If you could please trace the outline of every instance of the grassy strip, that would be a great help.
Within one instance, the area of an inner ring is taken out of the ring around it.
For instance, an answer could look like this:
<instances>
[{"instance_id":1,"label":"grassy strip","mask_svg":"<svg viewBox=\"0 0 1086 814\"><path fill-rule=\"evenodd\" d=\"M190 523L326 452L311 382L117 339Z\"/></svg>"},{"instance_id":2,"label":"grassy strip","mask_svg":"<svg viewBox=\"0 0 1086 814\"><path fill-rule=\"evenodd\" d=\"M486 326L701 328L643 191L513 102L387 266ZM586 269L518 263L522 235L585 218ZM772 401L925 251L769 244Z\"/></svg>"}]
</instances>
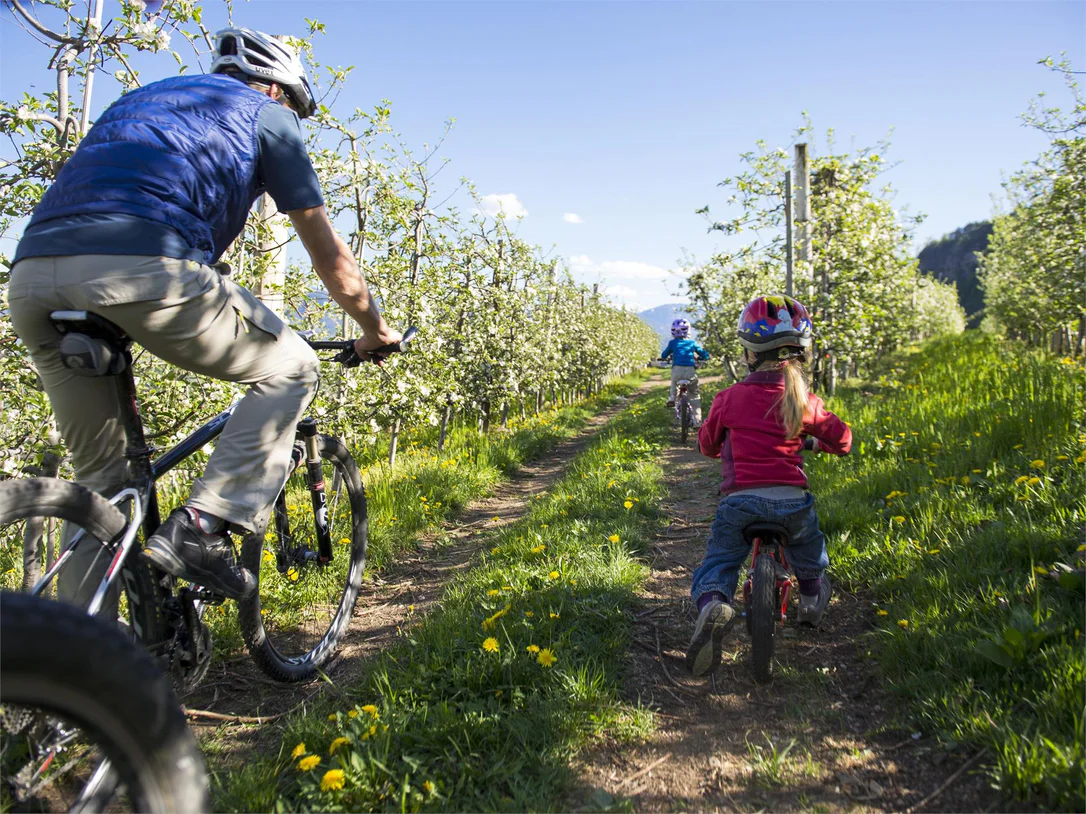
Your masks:
<instances>
[{"instance_id":1,"label":"grassy strip","mask_svg":"<svg viewBox=\"0 0 1086 814\"><path fill-rule=\"evenodd\" d=\"M1082 543L1086 485L1084 460L1082 369L1074 364L979 334L925 345L873 385L847 390L830 405L852 424L856 439L852 458L811 461L812 482L836 575L873 590L878 602L873 650L894 687L913 699L913 722L951 747L962 741L989 748L996 759L996 782L1007 795L1061 809L1081 810L1084 790L1083 703L1084 684Z\"/></svg>"},{"instance_id":2,"label":"grassy strip","mask_svg":"<svg viewBox=\"0 0 1086 814\"><path fill-rule=\"evenodd\" d=\"M525 519L495 534L488 556L448 588L439 611L402 630L400 641L376 662L361 687L345 688L356 707L345 700L291 721L281 755L252 763L222 779L219 807L240 810L536 810L554 808L570 777L569 757L586 738L603 729L644 731L648 719L619 705L615 688L620 657L628 645L629 623L623 612L646 570L634 557L654 524L661 472L652 459L669 432L659 391L652 393L615 418L571 465L563 480L537 499Z\"/></svg>"}]
</instances>

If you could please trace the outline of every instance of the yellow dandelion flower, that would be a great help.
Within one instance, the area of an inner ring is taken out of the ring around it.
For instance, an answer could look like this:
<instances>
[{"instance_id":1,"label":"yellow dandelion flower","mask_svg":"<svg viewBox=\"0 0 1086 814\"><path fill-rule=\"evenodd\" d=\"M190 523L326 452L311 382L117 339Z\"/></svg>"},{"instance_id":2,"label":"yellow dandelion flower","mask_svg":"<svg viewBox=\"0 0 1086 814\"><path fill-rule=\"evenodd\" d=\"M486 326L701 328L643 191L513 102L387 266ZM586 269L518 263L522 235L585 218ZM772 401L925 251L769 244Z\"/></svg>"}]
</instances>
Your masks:
<instances>
[{"instance_id":1,"label":"yellow dandelion flower","mask_svg":"<svg viewBox=\"0 0 1086 814\"><path fill-rule=\"evenodd\" d=\"M530 618L534 617L534 612L530 611L525 611L524 616Z\"/></svg>"},{"instance_id":2,"label":"yellow dandelion flower","mask_svg":"<svg viewBox=\"0 0 1086 814\"><path fill-rule=\"evenodd\" d=\"M487 652L499 652L499 644L497 639L493 637L487 637L482 644L482 649Z\"/></svg>"},{"instance_id":3,"label":"yellow dandelion flower","mask_svg":"<svg viewBox=\"0 0 1086 814\"><path fill-rule=\"evenodd\" d=\"M1036 477L1030 477L1027 482L1028 485L1036 485L1042 482L1041 478L1034 476Z\"/></svg>"},{"instance_id":4,"label":"yellow dandelion flower","mask_svg":"<svg viewBox=\"0 0 1086 814\"><path fill-rule=\"evenodd\" d=\"M262 562L269 563L275 561L275 556L269 551L265 551L262 558Z\"/></svg>"},{"instance_id":5,"label":"yellow dandelion flower","mask_svg":"<svg viewBox=\"0 0 1086 814\"><path fill-rule=\"evenodd\" d=\"M368 704L361 707L362 711L370 715L372 718L376 719L380 718L378 708L372 704Z\"/></svg>"},{"instance_id":6,"label":"yellow dandelion flower","mask_svg":"<svg viewBox=\"0 0 1086 814\"><path fill-rule=\"evenodd\" d=\"M492 555L496 555L500 553L500 547L496 546L492 548L491 553Z\"/></svg>"},{"instance_id":7,"label":"yellow dandelion flower","mask_svg":"<svg viewBox=\"0 0 1086 814\"><path fill-rule=\"evenodd\" d=\"M504 585L501 590L504 591L508 592L513 590L513 587L508 585Z\"/></svg>"},{"instance_id":8,"label":"yellow dandelion flower","mask_svg":"<svg viewBox=\"0 0 1086 814\"><path fill-rule=\"evenodd\" d=\"M550 612L549 617L551 619L556 619L560 618L560 614L555 612Z\"/></svg>"},{"instance_id":9,"label":"yellow dandelion flower","mask_svg":"<svg viewBox=\"0 0 1086 814\"><path fill-rule=\"evenodd\" d=\"M929 556L930 555L935 555L939 553L940 553L941 549L932 549L928 551Z\"/></svg>"},{"instance_id":10,"label":"yellow dandelion flower","mask_svg":"<svg viewBox=\"0 0 1086 814\"><path fill-rule=\"evenodd\" d=\"M971 469L972 473L977 474L982 474L984 470L978 469Z\"/></svg>"},{"instance_id":11,"label":"yellow dandelion flower","mask_svg":"<svg viewBox=\"0 0 1086 814\"><path fill-rule=\"evenodd\" d=\"M308 771L316 767L320 762L320 757L316 755L309 755L298 761L297 768L301 771Z\"/></svg>"},{"instance_id":12,"label":"yellow dandelion flower","mask_svg":"<svg viewBox=\"0 0 1086 814\"><path fill-rule=\"evenodd\" d=\"M352 709L347 713L349 718L353 719L353 718L357 717L358 713L358 711L354 709Z\"/></svg>"},{"instance_id":13,"label":"yellow dandelion flower","mask_svg":"<svg viewBox=\"0 0 1086 814\"><path fill-rule=\"evenodd\" d=\"M897 621L898 626L906 630L909 626L909 621L905 619L901 619Z\"/></svg>"},{"instance_id":14,"label":"yellow dandelion flower","mask_svg":"<svg viewBox=\"0 0 1086 814\"><path fill-rule=\"evenodd\" d=\"M292 567L287 571L287 577L292 581L297 581L299 578L299 573L296 568Z\"/></svg>"},{"instance_id":15,"label":"yellow dandelion flower","mask_svg":"<svg viewBox=\"0 0 1086 814\"><path fill-rule=\"evenodd\" d=\"M1014 484L1016 485L1020 485L1029 481L1030 476L1026 475L1022 475L1015 479Z\"/></svg>"},{"instance_id":16,"label":"yellow dandelion flower","mask_svg":"<svg viewBox=\"0 0 1086 814\"><path fill-rule=\"evenodd\" d=\"M497 589L489 589L487 592L487 596L491 597L500 595L501 592Z\"/></svg>"},{"instance_id":17,"label":"yellow dandelion flower","mask_svg":"<svg viewBox=\"0 0 1086 814\"><path fill-rule=\"evenodd\" d=\"M620 543L620 537L616 534L612 534L607 538L609 542L614 543Z\"/></svg>"},{"instance_id":18,"label":"yellow dandelion flower","mask_svg":"<svg viewBox=\"0 0 1086 814\"><path fill-rule=\"evenodd\" d=\"M612 480L608 483L606 488L613 488L616 484L616 480Z\"/></svg>"},{"instance_id":19,"label":"yellow dandelion flower","mask_svg":"<svg viewBox=\"0 0 1086 814\"><path fill-rule=\"evenodd\" d=\"M624 508L628 510L633 508L633 502L628 499L624 501Z\"/></svg>"},{"instance_id":20,"label":"yellow dandelion flower","mask_svg":"<svg viewBox=\"0 0 1086 814\"><path fill-rule=\"evenodd\" d=\"M1055 460L1060 462L1064 461L1069 460L1069 456L1065 455L1060 455L1056 456Z\"/></svg>"},{"instance_id":21,"label":"yellow dandelion flower","mask_svg":"<svg viewBox=\"0 0 1086 814\"><path fill-rule=\"evenodd\" d=\"M968 476L963 476L960 481L962 486L967 486L971 484L971 478Z\"/></svg>"},{"instance_id":22,"label":"yellow dandelion flower","mask_svg":"<svg viewBox=\"0 0 1086 814\"><path fill-rule=\"evenodd\" d=\"M550 648L543 648L537 656L537 662L542 666L548 668L554 665L557 660L553 652Z\"/></svg>"},{"instance_id":23,"label":"yellow dandelion flower","mask_svg":"<svg viewBox=\"0 0 1086 814\"><path fill-rule=\"evenodd\" d=\"M425 780L422 785L422 790L428 795L433 793L434 789L434 784L429 780Z\"/></svg>"},{"instance_id":24,"label":"yellow dandelion flower","mask_svg":"<svg viewBox=\"0 0 1086 814\"><path fill-rule=\"evenodd\" d=\"M558 571L551 571L548 575L549 579L553 580L557 580L558 579L560 575Z\"/></svg>"},{"instance_id":25,"label":"yellow dandelion flower","mask_svg":"<svg viewBox=\"0 0 1086 814\"><path fill-rule=\"evenodd\" d=\"M531 654L540 653L540 647L534 644L530 644L532 645L527 646L526 651Z\"/></svg>"},{"instance_id":26,"label":"yellow dandelion flower","mask_svg":"<svg viewBox=\"0 0 1086 814\"><path fill-rule=\"evenodd\" d=\"M345 737L336 737L331 743L329 749L329 755L333 755L341 747L349 743L349 739Z\"/></svg>"},{"instance_id":27,"label":"yellow dandelion flower","mask_svg":"<svg viewBox=\"0 0 1086 814\"><path fill-rule=\"evenodd\" d=\"M1041 469L1045 468L1045 462L1042 458L1031 461L1030 467L1037 469Z\"/></svg>"},{"instance_id":28,"label":"yellow dandelion flower","mask_svg":"<svg viewBox=\"0 0 1086 814\"><path fill-rule=\"evenodd\" d=\"M1049 570L1042 566L1034 566L1034 573L1041 575L1047 575Z\"/></svg>"},{"instance_id":29,"label":"yellow dandelion flower","mask_svg":"<svg viewBox=\"0 0 1086 814\"><path fill-rule=\"evenodd\" d=\"M500 522L501 518L499 516L495 516L492 518L492 522Z\"/></svg>"},{"instance_id":30,"label":"yellow dandelion flower","mask_svg":"<svg viewBox=\"0 0 1086 814\"><path fill-rule=\"evenodd\" d=\"M321 791L328 791L339 790L343 788L345 783L345 774L343 770L337 769L333 769L326 772L322 778L320 786Z\"/></svg>"},{"instance_id":31,"label":"yellow dandelion flower","mask_svg":"<svg viewBox=\"0 0 1086 814\"><path fill-rule=\"evenodd\" d=\"M1014 451L1015 450L1019 450L1023 448L1024 448L1024 444L1017 444L1013 446Z\"/></svg>"},{"instance_id":32,"label":"yellow dandelion flower","mask_svg":"<svg viewBox=\"0 0 1086 814\"><path fill-rule=\"evenodd\" d=\"M292 750L291 755L292 759L296 759L302 757L307 751L305 743L301 742Z\"/></svg>"},{"instance_id":33,"label":"yellow dandelion flower","mask_svg":"<svg viewBox=\"0 0 1086 814\"><path fill-rule=\"evenodd\" d=\"M974 436L979 438L982 434L978 431L974 431Z\"/></svg>"},{"instance_id":34,"label":"yellow dandelion flower","mask_svg":"<svg viewBox=\"0 0 1086 814\"><path fill-rule=\"evenodd\" d=\"M336 713L332 713L328 715L328 720L331 721L336 721L337 719L337 715Z\"/></svg>"},{"instance_id":35,"label":"yellow dandelion flower","mask_svg":"<svg viewBox=\"0 0 1086 814\"><path fill-rule=\"evenodd\" d=\"M341 538L340 541L339 541L341 545L346 545L350 543L351 542L349 538Z\"/></svg>"},{"instance_id":36,"label":"yellow dandelion flower","mask_svg":"<svg viewBox=\"0 0 1086 814\"><path fill-rule=\"evenodd\" d=\"M541 553L546 550L546 544L541 544L536 546L531 549L531 553L536 554Z\"/></svg>"},{"instance_id":37,"label":"yellow dandelion flower","mask_svg":"<svg viewBox=\"0 0 1086 814\"><path fill-rule=\"evenodd\" d=\"M1082 544L1075 550L1078 552L1086 552L1086 544Z\"/></svg>"},{"instance_id":38,"label":"yellow dandelion flower","mask_svg":"<svg viewBox=\"0 0 1086 814\"><path fill-rule=\"evenodd\" d=\"M906 520L905 516L899 515L892 517L892 521L899 523L904 523Z\"/></svg>"},{"instance_id":39,"label":"yellow dandelion flower","mask_svg":"<svg viewBox=\"0 0 1086 814\"><path fill-rule=\"evenodd\" d=\"M368 731L368 735L372 737L376 735L377 731L377 725L375 724L370 727ZM385 729L387 730L387 726Z\"/></svg>"},{"instance_id":40,"label":"yellow dandelion flower","mask_svg":"<svg viewBox=\"0 0 1086 814\"><path fill-rule=\"evenodd\" d=\"M881 617L888 616L889 612L888 611L883 609L879 609L876 614Z\"/></svg>"},{"instance_id":41,"label":"yellow dandelion flower","mask_svg":"<svg viewBox=\"0 0 1086 814\"><path fill-rule=\"evenodd\" d=\"M1075 462L1080 464L1082 463L1086 463L1086 454L1082 455L1079 455L1079 456L1075 458Z\"/></svg>"}]
</instances>

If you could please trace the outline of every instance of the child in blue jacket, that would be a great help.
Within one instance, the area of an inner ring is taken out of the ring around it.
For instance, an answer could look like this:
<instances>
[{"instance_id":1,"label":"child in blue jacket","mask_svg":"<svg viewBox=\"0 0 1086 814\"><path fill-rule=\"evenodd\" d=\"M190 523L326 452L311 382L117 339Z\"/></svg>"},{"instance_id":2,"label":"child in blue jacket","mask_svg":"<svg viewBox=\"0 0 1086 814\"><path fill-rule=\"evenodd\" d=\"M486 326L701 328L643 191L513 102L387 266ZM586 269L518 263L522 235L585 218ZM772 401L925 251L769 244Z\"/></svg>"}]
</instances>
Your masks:
<instances>
[{"instance_id":1,"label":"child in blue jacket","mask_svg":"<svg viewBox=\"0 0 1086 814\"><path fill-rule=\"evenodd\" d=\"M686 320L680 318L673 321L671 328L672 339L660 355L661 361L672 357L671 383L668 406L673 407L675 402L677 382L684 379L689 381L688 392L694 414L694 427L700 426L702 418L700 396L695 364L697 359L708 360L710 354L695 341L688 338L690 326Z\"/></svg>"}]
</instances>

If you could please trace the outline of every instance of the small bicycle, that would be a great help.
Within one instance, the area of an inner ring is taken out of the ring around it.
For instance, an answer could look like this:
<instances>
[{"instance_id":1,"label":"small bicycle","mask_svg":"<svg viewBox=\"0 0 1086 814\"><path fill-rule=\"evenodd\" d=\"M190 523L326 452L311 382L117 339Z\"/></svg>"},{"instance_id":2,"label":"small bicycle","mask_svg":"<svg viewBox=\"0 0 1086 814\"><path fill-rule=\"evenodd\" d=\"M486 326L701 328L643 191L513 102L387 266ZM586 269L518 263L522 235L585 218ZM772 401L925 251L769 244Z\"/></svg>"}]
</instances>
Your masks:
<instances>
[{"instance_id":1,"label":"small bicycle","mask_svg":"<svg viewBox=\"0 0 1086 814\"><path fill-rule=\"evenodd\" d=\"M111 596L131 633L160 663L182 696L198 686L210 664L213 641L204 615L210 606L223 604L225 598L156 570L140 556L139 536L148 539L161 523L156 481L221 434L236 405L232 405L157 458L146 440L137 402L130 339L113 323L87 311L55 311L50 317L62 336L60 352L67 367L82 376L113 376L117 385L132 480L109 499L72 482L51 478L16 479L0 483L0 545L9 550L19 547L37 551L33 541L48 530L64 528L60 554L31 591L41 595L69 561L77 546L102 546L109 562L87 610L97 615ZM258 577L258 590L251 598L237 602L242 637L253 660L273 679L287 682L313 679L332 657L352 615L361 585L367 545L367 501L357 465L342 441L320 433L314 418L299 421L288 480L274 503L269 529L242 538L240 563ZM314 341L302 334L313 349L338 351L331 360L350 367L406 350L416 333L412 327L401 342L374 350L368 360L358 357L350 340Z\"/></svg>"},{"instance_id":2,"label":"small bicycle","mask_svg":"<svg viewBox=\"0 0 1086 814\"><path fill-rule=\"evenodd\" d=\"M755 680L760 684L772 680L776 627L786 622L789 603L795 582L785 552L791 541L790 534L784 526L770 522L754 522L743 529L744 540L752 546L751 565L743 585L746 625L751 638L752 661ZM804 440L804 451L817 450L812 438Z\"/></svg>"}]
</instances>

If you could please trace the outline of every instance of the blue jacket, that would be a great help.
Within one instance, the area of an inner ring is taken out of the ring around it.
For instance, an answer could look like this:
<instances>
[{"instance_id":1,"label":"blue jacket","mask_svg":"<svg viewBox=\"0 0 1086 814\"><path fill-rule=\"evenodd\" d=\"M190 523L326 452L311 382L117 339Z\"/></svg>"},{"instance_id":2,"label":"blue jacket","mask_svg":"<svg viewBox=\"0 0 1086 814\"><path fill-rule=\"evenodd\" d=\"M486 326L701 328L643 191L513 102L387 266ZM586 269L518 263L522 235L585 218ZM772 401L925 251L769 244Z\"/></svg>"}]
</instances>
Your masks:
<instances>
[{"instance_id":1,"label":"blue jacket","mask_svg":"<svg viewBox=\"0 0 1086 814\"><path fill-rule=\"evenodd\" d=\"M220 75L172 77L134 90L113 103L95 123L37 206L29 226L58 218L88 214L126 214L163 224L178 232L193 250L190 258L208 264L215 262L243 229L251 206L262 190L258 176L258 116L263 107L276 102L235 79Z\"/></svg>"},{"instance_id":2,"label":"blue jacket","mask_svg":"<svg viewBox=\"0 0 1086 814\"><path fill-rule=\"evenodd\" d=\"M691 339L673 338L661 354L661 359L666 359L673 355L673 366L695 366L695 356L700 359L707 360L709 355L697 342Z\"/></svg>"}]
</instances>

